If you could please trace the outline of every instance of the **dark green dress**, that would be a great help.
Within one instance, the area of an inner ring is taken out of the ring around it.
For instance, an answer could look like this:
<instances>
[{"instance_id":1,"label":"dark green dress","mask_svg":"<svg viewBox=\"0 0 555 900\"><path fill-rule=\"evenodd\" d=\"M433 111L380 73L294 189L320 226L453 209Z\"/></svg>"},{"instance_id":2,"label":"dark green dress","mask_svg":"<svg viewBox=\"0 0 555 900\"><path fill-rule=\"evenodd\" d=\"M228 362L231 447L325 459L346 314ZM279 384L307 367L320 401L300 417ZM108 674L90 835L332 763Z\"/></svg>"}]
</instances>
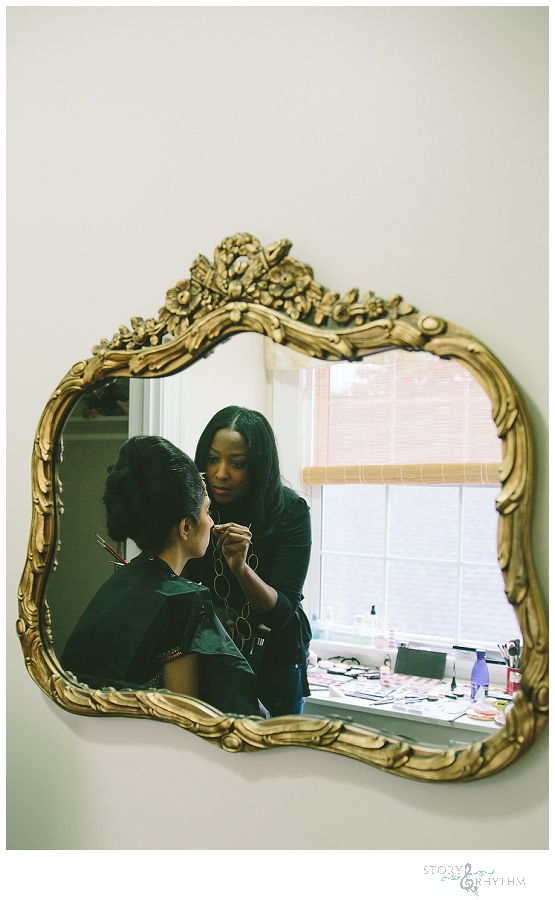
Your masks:
<instances>
[{"instance_id":1,"label":"dark green dress","mask_svg":"<svg viewBox=\"0 0 555 900\"><path fill-rule=\"evenodd\" d=\"M164 560L143 552L113 574L98 591L84 612L67 642L61 661L64 669L92 688L141 689L161 686L162 664L193 652L199 655L199 699L226 713L260 715L253 670L225 631L214 611L209 589L176 574Z\"/></svg>"}]
</instances>

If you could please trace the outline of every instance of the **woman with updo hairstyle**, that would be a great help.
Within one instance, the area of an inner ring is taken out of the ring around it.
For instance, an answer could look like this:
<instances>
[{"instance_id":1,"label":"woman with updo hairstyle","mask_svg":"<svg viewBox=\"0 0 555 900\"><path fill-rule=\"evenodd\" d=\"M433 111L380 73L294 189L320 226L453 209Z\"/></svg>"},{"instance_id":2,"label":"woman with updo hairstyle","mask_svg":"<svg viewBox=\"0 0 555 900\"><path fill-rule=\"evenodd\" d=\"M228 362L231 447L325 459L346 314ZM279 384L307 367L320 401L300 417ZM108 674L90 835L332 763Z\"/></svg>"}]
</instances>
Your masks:
<instances>
[{"instance_id":1,"label":"woman with updo hairstyle","mask_svg":"<svg viewBox=\"0 0 555 900\"><path fill-rule=\"evenodd\" d=\"M215 615L208 589L181 575L188 560L205 555L213 522L208 511L209 500L204 483L192 459L168 441L156 436L137 436L123 443L116 463L110 467L103 498L106 509L108 534L117 543L131 538L142 552L127 564L122 564L97 592L73 630L62 655L62 664L77 680L95 688L137 689L163 688L203 700L227 713L260 715L253 672Z\"/></svg>"},{"instance_id":2,"label":"woman with updo hairstyle","mask_svg":"<svg viewBox=\"0 0 555 900\"><path fill-rule=\"evenodd\" d=\"M190 577L209 586L215 609L225 628L249 662L257 677L257 694L265 708L274 716L303 713L304 697L308 695L307 659L311 635L310 626L301 604L303 587L310 559L311 531L309 507L304 499L282 483L276 439L270 424L260 412L236 406L229 406L219 411L208 423L198 441L195 458L198 469L205 472L210 500L210 513L215 523L206 555L188 561L186 570Z\"/></svg>"}]
</instances>

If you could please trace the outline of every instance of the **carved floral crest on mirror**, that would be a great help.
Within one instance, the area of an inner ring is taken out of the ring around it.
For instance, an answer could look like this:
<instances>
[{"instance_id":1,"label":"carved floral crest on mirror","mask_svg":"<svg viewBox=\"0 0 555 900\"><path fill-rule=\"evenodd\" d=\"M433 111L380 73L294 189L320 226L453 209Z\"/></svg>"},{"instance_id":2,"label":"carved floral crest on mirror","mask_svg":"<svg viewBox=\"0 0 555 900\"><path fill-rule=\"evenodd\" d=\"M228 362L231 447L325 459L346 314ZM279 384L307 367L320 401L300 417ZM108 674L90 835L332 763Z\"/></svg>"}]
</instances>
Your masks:
<instances>
[{"instance_id":1,"label":"carved floral crest on mirror","mask_svg":"<svg viewBox=\"0 0 555 900\"><path fill-rule=\"evenodd\" d=\"M288 256L292 244L284 239L264 247L251 234L235 234L217 246L213 263L200 254L193 262L189 278L169 290L158 318L132 318L130 329L122 325L111 341L103 340L93 348L93 357L75 364L50 397L37 428L32 465L33 514L27 560L19 588L19 617L16 623L28 671L40 688L65 710L81 715L111 715L152 718L178 725L233 753L282 746L301 746L346 755L395 774L422 781L462 781L491 775L516 759L534 742L546 722L548 706L547 668L548 656L547 627L533 570L529 537L533 486L533 447L530 423L524 403L510 375L488 349L467 331L434 315L422 314L398 295L385 301L369 290L361 296L355 287L343 297L315 282L312 269ZM521 689L504 727L490 738L458 748L438 749L378 733L343 720L294 716L265 720L224 714L199 701L159 689L135 691L92 690L72 679L62 668L55 653L45 595L58 547L61 502L56 453L67 418L86 390L109 377L154 378L173 374L192 364L225 339L238 332L254 332L316 359L353 360L394 348L419 351L457 360L476 378L491 400L492 414L503 449L498 498L498 556L508 601L513 605L524 641Z\"/></svg>"}]
</instances>

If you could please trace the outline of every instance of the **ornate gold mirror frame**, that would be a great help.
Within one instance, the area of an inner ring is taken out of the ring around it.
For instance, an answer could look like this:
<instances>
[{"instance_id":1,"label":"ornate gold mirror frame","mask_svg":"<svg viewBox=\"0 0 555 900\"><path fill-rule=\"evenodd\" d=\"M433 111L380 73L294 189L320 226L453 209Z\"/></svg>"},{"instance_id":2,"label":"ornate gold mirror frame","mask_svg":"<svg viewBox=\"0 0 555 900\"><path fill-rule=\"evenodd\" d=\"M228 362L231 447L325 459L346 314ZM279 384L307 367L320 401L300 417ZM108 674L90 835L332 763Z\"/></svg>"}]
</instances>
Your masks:
<instances>
[{"instance_id":1,"label":"ornate gold mirror frame","mask_svg":"<svg viewBox=\"0 0 555 900\"><path fill-rule=\"evenodd\" d=\"M354 288L342 298L313 280L312 268L287 257L292 244L285 239L264 247L250 234L235 234L217 246L213 264L200 254L192 264L190 278L169 290L158 319L131 319L132 331L123 325L111 341L102 340L88 360L77 362L52 394L41 417L35 439L32 469L33 511L28 556L19 589L19 617L16 623L28 671L40 688L65 710L86 716L110 715L152 718L178 725L231 752L260 750L280 746L303 746L346 755L395 774L421 781L461 781L490 775L514 761L534 742L546 722L548 705L547 667L548 659L547 627L532 566L530 539L533 474L532 432L526 408L511 377L488 349L466 331L433 315L423 315L397 295L386 301L367 291L361 298ZM434 749L379 735L361 726L306 716L292 716L267 720L226 715L196 700L159 690L127 691L91 690L67 677L54 654L45 590L57 551L60 502L55 453L67 416L85 389L107 376L160 377L181 371L235 332L256 332L310 356L323 359L351 360L396 347L458 359L476 378L491 399L493 418L503 445L499 495L498 554L508 600L514 607L523 637L522 687L504 728L486 740L458 749Z\"/></svg>"}]
</instances>

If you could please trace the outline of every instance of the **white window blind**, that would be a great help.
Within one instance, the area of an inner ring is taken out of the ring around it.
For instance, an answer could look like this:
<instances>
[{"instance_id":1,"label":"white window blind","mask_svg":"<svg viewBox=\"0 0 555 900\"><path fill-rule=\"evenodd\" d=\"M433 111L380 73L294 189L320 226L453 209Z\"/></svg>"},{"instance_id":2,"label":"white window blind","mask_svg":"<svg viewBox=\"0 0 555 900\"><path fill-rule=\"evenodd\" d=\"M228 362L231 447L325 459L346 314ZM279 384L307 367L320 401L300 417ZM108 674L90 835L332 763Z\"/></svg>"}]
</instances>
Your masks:
<instances>
[{"instance_id":1,"label":"white window blind","mask_svg":"<svg viewBox=\"0 0 555 900\"><path fill-rule=\"evenodd\" d=\"M501 458L501 443L491 416L491 403L485 391L462 365L452 360L443 360L426 353L408 353L396 352L392 362L373 362L343 363L312 370L309 374L313 411L312 464L303 470L303 482L314 485L335 484L423 484L438 485L498 483Z\"/></svg>"},{"instance_id":2,"label":"white window blind","mask_svg":"<svg viewBox=\"0 0 555 900\"><path fill-rule=\"evenodd\" d=\"M520 635L515 614L505 595L503 577L498 564L496 539L498 515L494 504L500 486L463 485L418 487L352 484L319 488L322 493L320 554L313 553L312 565L319 566L317 577L320 595L312 601L314 609L322 611L331 606L335 626L351 628L356 614L365 614L367 628L386 634L389 628L395 629L397 639L495 649L498 642L506 643ZM377 613L373 618L369 615L372 605Z\"/></svg>"}]
</instances>

